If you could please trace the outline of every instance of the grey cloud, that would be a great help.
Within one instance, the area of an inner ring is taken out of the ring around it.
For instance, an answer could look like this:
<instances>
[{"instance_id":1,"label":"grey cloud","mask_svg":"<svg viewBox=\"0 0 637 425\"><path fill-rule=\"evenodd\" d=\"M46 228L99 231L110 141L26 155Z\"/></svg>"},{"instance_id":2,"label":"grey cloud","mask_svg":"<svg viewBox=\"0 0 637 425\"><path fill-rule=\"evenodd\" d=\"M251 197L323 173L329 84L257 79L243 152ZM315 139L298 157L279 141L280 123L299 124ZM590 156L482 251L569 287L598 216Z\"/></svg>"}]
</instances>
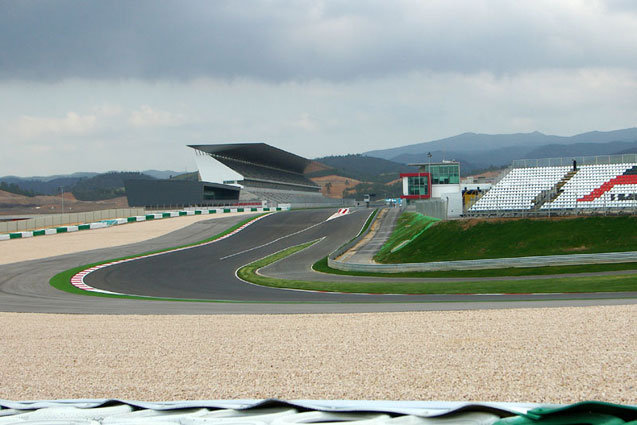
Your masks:
<instances>
[{"instance_id":1,"label":"grey cloud","mask_svg":"<svg viewBox=\"0 0 637 425\"><path fill-rule=\"evenodd\" d=\"M47 1L21 0L0 2L0 78L53 81L66 78L110 79L133 78L148 79L251 78L275 81L321 79L337 81L359 78L372 78L411 72L446 72L473 73L482 71L505 74L548 68L591 67L637 67L635 55L628 55L637 39L620 28L610 26L612 17L556 6L559 2L546 2L543 7L502 0L466 2L454 1L413 2L409 1L291 1L123 0ZM608 7L616 13L627 1L609 0Z\"/></svg>"}]
</instances>

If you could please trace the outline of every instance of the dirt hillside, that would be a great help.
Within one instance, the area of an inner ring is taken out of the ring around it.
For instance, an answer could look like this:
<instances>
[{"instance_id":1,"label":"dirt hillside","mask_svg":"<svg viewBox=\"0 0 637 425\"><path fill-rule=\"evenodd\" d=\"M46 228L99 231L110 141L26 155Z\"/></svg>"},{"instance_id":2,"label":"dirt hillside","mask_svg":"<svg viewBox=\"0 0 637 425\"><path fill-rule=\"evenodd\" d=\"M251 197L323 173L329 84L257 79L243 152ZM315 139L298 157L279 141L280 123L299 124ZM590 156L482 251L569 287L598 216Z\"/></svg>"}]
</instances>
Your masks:
<instances>
[{"instance_id":1,"label":"dirt hillside","mask_svg":"<svg viewBox=\"0 0 637 425\"><path fill-rule=\"evenodd\" d=\"M62 196L39 196L29 197L3 191L0 191L0 214L6 215L27 214L53 214L62 212ZM117 208L128 208L127 197L120 197L108 200L98 201L77 201L71 192L64 192L64 212L82 212L99 210Z\"/></svg>"},{"instance_id":2,"label":"dirt hillside","mask_svg":"<svg viewBox=\"0 0 637 425\"><path fill-rule=\"evenodd\" d=\"M355 187L361 181L351 178L349 178L336 175L329 175L331 176L316 177L310 178L313 182L321 186L321 192L324 196L332 198L343 198L343 190Z\"/></svg>"}]
</instances>

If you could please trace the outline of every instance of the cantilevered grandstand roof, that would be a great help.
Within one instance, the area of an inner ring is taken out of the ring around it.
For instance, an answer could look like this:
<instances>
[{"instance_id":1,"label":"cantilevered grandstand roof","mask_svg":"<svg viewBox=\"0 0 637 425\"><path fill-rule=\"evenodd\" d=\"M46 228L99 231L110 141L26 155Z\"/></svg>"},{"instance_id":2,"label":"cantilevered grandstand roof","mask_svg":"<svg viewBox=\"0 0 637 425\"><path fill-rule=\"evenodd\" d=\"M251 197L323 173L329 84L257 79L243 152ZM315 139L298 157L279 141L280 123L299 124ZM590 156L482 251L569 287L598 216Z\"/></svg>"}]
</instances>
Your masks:
<instances>
[{"instance_id":1,"label":"cantilevered grandstand roof","mask_svg":"<svg viewBox=\"0 0 637 425\"><path fill-rule=\"evenodd\" d=\"M246 162L261 164L270 167L297 173L302 174L311 161L307 159L264 143L233 143L231 144L193 145L187 145L192 148L210 154L214 157L218 156Z\"/></svg>"}]
</instances>

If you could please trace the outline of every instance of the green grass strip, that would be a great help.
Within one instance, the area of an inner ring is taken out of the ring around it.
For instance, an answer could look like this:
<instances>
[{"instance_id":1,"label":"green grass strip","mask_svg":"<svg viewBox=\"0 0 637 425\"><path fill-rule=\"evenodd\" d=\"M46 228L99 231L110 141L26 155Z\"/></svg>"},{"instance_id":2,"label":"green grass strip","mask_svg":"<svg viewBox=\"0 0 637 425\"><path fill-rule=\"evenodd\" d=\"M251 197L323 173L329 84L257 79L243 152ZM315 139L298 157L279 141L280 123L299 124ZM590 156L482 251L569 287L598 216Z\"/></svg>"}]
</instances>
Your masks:
<instances>
[{"instance_id":1,"label":"green grass strip","mask_svg":"<svg viewBox=\"0 0 637 425\"><path fill-rule=\"evenodd\" d=\"M374 257L377 262L384 262L385 258L402 249L416 240L427 230L440 221L439 219L415 213L403 213L399 218L397 223L392 233L389 238Z\"/></svg>"},{"instance_id":2,"label":"green grass strip","mask_svg":"<svg viewBox=\"0 0 637 425\"><path fill-rule=\"evenodd\" d=\"M210 300L188 299L179 299L155 297L150 297L130 295L121 295L100 293L82 290L74 286L70 283L70 279L79 272L88 268L125 259L138 258L148 255L171 251L176 249L190 247L213 241L222 237L232 232L251 221L266 214L261 214L246 219L218 234L203 240L189 244L152 251L142 253L131 256L116 258L79 266L59 273L51 278L49 284L55 288L66 292L85 295L115 298L147 299L162 300L191 301L208 301Z\"/></svg>"},{"instance_id":3,"label":"green grass strip","mask_svg":"<svg viewBox=\"0 0 637 425\"><path fill-rule=\"evenodd\" d=\"M317 239L312 241L287 248L265 257L239 269L237 272L238 277L252 283L261 284L265 286L280 287L288 287L281 284L275 284L274 281L289 282L288 280L276 279L260 275L258 272L259 269L276 262L293 254L309 247L319 241L321 239Z\"/></svg>"},{"instance_id":4,"label":"green grass strip","mask_svg":"<svg viewBox=\"0 0 637 425\"><path fill-rule=\"evenodd\" d=\"M614 276L578 277L550 279L541 279L455 282L330 282L291 280L269 277L258 273L259 269L282 259L297 252L307 248L318 240L288 248L266 257L241 268L237 273L240 278L252 283L270 287L319 291L354 293L400 294L447 294L532 293L566 293L589 292L625 292L637 290L637 274Z\"/></svg>"},{"instance_id":5,"label":"green grass strip","mask_svg":"<svg viewBox=\"0 0 637 425\"><path fill-rule=\"evenodd\" d=\"M376 208L368 218L365 223L365 224L359 233L356 237L358 237L364 233L371 225L379 210Z\"/></svg>"},{"instance_id":6,"label":"green grass strip","mask_svg":"<svg viewBox=\"0 0 637 425\"><path fill-rule=\"evenodd\" d=\"M614 276L580 277L536 280L527 279L523 280L478 281L456 282L326 282L278 279L259 274L257 270L309 246L313 243L293 247L293 251L282 251L251 264L239 270L238 275L243 279L249 282L265 286L280 288L351 293L408 294L478 294L503 293L519 294L532 293L621 292L637 291L637 274Z\"/></svg>"},{"instance_id":7,"label":"green grass strip","mask_svg":"<svg viewBox=\"0 0 637 425\"><path fill-rule=\"evenodd\" d=\"M439 222L426 231L417 236L418 220L425 220L414 213L405 213L400 217L390 240L404 234L399 240L409 239L413 234L414 240L403 248L392 253L383 247L374 259L380 263L419 263L424 262L518 257L633 251L637 245L637 216L597 217L598 216L555 219L548 219L454 220Z\"/></svg>"}]
</instances>

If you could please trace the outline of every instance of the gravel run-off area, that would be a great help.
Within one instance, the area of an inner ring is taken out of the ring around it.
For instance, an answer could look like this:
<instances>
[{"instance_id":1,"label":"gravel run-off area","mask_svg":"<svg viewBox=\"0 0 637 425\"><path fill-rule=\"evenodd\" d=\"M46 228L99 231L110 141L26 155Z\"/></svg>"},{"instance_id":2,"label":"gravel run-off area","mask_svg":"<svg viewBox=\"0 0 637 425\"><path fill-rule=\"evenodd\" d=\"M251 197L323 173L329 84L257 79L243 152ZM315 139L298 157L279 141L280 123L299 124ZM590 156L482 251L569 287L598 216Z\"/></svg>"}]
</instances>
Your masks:
<instances>
[{"instance_id":1,"label":"gravel run-off area","mask_svg":"<svg viewBox=\"0 0 637 425\"><path fill-rule=\"evenodd\" d=\"M121 316L0 313L2 332L0 348L0 399L120 398L151 401L256 398L494 401L566 403L595 399L626 404L637 404L637 305L601 307L365 314L289 315Z\"/></svg>"},{"instance_id":2,"label":"gravel run-off area","mask_svg":"<svg viewBox=\"0 0 637 425\"><path fill-rule=\"evenodd\" d=\"M590 399L637 405L637 305L624 306L358 314L294 315L229 315L177 316L119 315L115 316L0 313L0 398L13 400L87 398L115 398L153 401L256 398L493 401L567 403ZM138 242L173 231L211 216L191 216L118 226L104 229L0 242L0 264Z\"/></svg>"}]
</instances>

